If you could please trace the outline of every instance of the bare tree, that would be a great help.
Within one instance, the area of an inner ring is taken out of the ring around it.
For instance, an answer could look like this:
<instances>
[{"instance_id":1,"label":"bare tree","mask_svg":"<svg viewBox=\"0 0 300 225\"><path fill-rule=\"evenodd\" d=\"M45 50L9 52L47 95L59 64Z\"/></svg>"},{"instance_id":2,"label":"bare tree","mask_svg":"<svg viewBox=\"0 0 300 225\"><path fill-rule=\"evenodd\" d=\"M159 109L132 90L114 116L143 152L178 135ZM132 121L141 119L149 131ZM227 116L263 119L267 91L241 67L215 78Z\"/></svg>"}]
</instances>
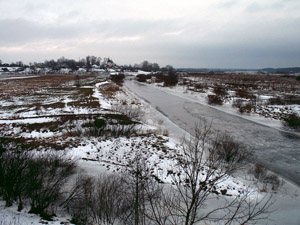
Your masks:
<instances>
[{"instance_id":1,"label":"bare tree","mask_svg":"<svg viewBox=\"0 0 300 225\"><path fill-rule=\"evenodd\" d=\"M112 224L110 225L116 224L117 221L127 221L127 218L130 216L132 207L132 202L128 201L126 194L126 187L124 182L122 178L116 175L106 175L102 174L98 179L96 183L95 192L95 199L97 199L92 210L92 216L97 223L98 224Z\"/></svg>"},{"instance_id":2,"label":"bare tree","mask_svg":"<svg viewBox=\"0 0 300 225\"><path fill-rule=\"evenodd\" d=\"M71 189L69 193L70 193L66 199L61 205L62 206L67 209L70 214L72 217L72 222L76 224L89 224L91 216L90 215L90 209L93 205L94 200L94 191L95 181L92 177L84 175L79 175L76 179L76 181L74 185Z\"/></svg>"},{"instance_id":3,"label":"bare tree","mask_svg":"<svg viewBox=\"0 0 300 225\"><path fill-rule=\"evenodd\" d=\"M146 200L147 202L145 190L147 188L150 175L148 166L147 165L146 160L141 150L137 150L134 155L133 159L128 162L126 181L125 181L128 187L128 191L127 193L130 200L133 204L133 224L136 225L140 224L145 225L146 223L145 210Z\"/></svg>"},{"instance_id":4,"label":"bare tree","mask_svg":"<svg viewBox=\"0 0 300 225\"><path fill-rule=\"evenodd\" d=\"M132 219L133 203L127 195L127 186L122 177L112 174L101 174L97 179L87 176L80 176L77 180L73 188L69 197L63 204L68 210L73 217L72 222L79 224L97 224L101 225L105 224L109 225L118 224L131 224Z\"/></svg>"},{"instance_id":5,"label":"bare tree","mask_svg":"<svg viewBox=\"0 0 300 225\"><path fill-rule=\"evenodd\" d=\"M211 125L204 124L196 126L194 137L184 140L182 147L182 154L178 159L177 170L171 174L172 178L173 187L165 186L161 191L162 201L150 201L150 218L158 224L181 224L190 225L195 224L201 221L228 224L236 223L243 224L261 219L267 217L271 204L271 196L267 195L262 199L257 198L251 199L254 197L250 190L246 190L235 197L226 196L226 189L221 194L217 187L219 184L227 180L232 173L244 165L252 154L252 152L234 142L233 139L225 135L220 135L216 138L211 131ZM216 207L206 207L210 204L214 204Z\"/></svg>"}]
</instances>

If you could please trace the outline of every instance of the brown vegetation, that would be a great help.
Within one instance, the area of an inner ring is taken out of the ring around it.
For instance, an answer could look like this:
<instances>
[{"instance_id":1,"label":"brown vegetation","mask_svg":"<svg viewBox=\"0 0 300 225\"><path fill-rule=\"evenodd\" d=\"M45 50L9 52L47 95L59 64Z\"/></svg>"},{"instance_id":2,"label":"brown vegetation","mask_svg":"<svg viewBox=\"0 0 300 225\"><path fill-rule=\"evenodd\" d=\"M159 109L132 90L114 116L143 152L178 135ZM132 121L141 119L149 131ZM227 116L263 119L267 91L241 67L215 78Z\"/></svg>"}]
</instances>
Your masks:
<instances>
[{"instance_id":1,"label":"brown vegetation","mask_svg":"<svg viewBox=\"0 0 300 225\"><path fill-rule=\"evenodd\" d=\"M69 82L72 82L77 79L75 75L41 75L41 76L23 79L0 80L0 97L6 99L10 97L11 96L19 96L31 94L38 90L42 88L51 87L56 87L60 86ZM79 79L85 79L91 77L93 77L93 75L80 75Z\"/></svg>"},{"instance_id":2,"label":"brown vegetation","mask_svg":"<svg viewBox=\"0 0 300 225\"><path fill-rule=\"evenodd\" d=\"M300 89L300 82L295 82L295 78L291 76L271 75L267 75L259 74L255 75L237 74L212 74L194 73L190 74L184 76L185 79L190 79L192 78L197 80L201 80L201 83L206 84L210 86L219 85L223 85L222 86L232 90L242 90L255 92L259 91L261 94L273 92L298 93Z\"/></svg>"}]
</instances>

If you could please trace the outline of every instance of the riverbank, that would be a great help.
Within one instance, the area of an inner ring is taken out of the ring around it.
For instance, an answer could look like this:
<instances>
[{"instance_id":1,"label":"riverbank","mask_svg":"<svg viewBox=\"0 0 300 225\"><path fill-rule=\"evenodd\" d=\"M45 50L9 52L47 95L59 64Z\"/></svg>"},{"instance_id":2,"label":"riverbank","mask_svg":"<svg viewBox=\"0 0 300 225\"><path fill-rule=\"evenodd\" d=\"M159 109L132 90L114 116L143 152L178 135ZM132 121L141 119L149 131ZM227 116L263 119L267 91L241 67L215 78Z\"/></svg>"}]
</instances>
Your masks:
<instances>
[{"instance_id":1,"label":"riverbank","mask_svg":"<svg viewBox=\"0 0 300 225\"><path fill-rule=\"evenodd\" d=\"M281 178L285 180L282 185L273 195L274 203L272 207L273 212L269 215L270 221L261 221L256 224L275 224L279 225L283 224L290 225L300 224L300 216L299 218L300 206L299 204L300 200L300 189L298 185L294 184L283 178ZM182 132L183 129L178 124L185 126L187 125L183 123L176 124L178 117L177 118L167 113L176 110L172 108L168 111L163 107L163 104L159 104L155 101L153 102L154 99L159 99L160 101L163 96L158 97L157 90L167 93L168 91L153 88L151 85L135 83L138 86L133 86L133 81L128 81L124 83L127 88L134 96L139 97L144 101L144 104L148 103L147 107L152 108L149 116L154 122L157 118L164 119L169 122L163 124L166 128L172 130L169 135L172 137L178 138L178 133L186 134L186 132ZM186 100L191 100L194 102L198 100L190 97L184 97L179 94L169 93ZM240 179L245 181L245 177L247 177L247 170L244 171L237 174ZM176 106L178 111L182 111L179 108L180 106L178 98L176 98L177 102ZM155 94L157 95L147 98L145 93L150 95ZM193 123L189 123L190 125L194 125L198 118L195 118ZM141 88L142 87L150 87L150 90ZM170 102L169 106L173 105L171 100L169 98ZM270 125L272 129L277 127ZM264 123L261 125L269 125ZM204 103L203 105L209 106ZM268 118L264 121L267 122ZM173 98L172 100L176 102ZM188 129L185 127L186 131Z\"/></svg>"}]
</instances>

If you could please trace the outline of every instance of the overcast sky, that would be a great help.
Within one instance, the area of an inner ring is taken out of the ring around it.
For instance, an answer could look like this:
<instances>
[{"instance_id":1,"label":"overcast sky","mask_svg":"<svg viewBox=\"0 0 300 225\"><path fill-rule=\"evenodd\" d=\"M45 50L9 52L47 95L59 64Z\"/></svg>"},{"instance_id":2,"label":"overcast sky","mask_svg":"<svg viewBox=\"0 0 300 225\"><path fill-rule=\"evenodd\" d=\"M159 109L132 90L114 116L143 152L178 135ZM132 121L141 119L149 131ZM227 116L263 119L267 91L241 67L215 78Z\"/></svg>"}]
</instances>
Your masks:
<instances>
[{"instance_id":1,"label":"overcast sky","mask_svg":"<svg viewBox=\"0 0 300 225\"><path fill-rule=\"evenodd\" d=\"M111 57L117 64L132 64L147 60L151 62L156 62L163 66L169 64L175 67L245 68L300 66L300 0L187 0L183 1L171 0L40 0L0 0L0 59L4 62L14 62L20 60L27 63L35 61L39 62L49 59L56 59L62 56L75 59L89 55L105 57Z\"/></svg>"}]
</instances>

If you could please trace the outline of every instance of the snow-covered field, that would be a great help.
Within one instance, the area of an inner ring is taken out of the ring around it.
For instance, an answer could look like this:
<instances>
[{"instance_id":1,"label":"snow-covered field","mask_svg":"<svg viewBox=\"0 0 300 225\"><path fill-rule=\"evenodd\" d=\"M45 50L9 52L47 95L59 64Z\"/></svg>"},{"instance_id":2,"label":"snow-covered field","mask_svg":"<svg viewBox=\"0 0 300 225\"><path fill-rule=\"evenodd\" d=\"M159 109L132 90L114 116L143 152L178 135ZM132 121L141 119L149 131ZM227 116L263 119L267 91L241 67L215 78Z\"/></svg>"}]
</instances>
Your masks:
<instances>
[{"instance_id":1,"label":"snow-covered field","mask_svg":"<svg viewBox=\"0 0 300 225\"><path fill-rule=\"evenodd\" d=\"M93 174L103 171L122 173L138 153L142 155L150 169L151 175L166 183L173 183L170 174L180 172L177 163L177 159L181 154L181 135L187 135L183 131L149 105L122 88L110 81L105 77L94 77L83 80L80 87L74 86L74 82L65 83L61 85L45 87L23 95L4 97L0 98L0 133L4 141L27 146L37 153L47 151L63 152L66 156L77 160L79 166ZM113 124L117 122L128 122L127 118L120 116L120 111L124 110L121 105L128 105L134 109L138 108L143 114L142 122L137 123L138 135L113 137L105 136L96 136L91 134L90 127L94 122L106 120ZM33 224L44 223L38 216L27 213L26 209L21 212L17 212L17 206L6 208L1 201L0 210L0 224L10 224L6 221L16 221L12 224ZM260 193L258 186L253 185L253 181L245 178L229 176L227 180L219 183L216 188L217 192L226 189L228 195L237 196L248 188L248 184L252 184L251 188L252 192ZM47 224L68 224L68 216L63 214L59 218L55 219ZM182 87L167 89L180 94L186 92ZM198 95L194 96L191 91L189 95L201 101L205 102L205 96ZM18 139L23 142L14 142Z\"/></svg>"}]
</instances>

